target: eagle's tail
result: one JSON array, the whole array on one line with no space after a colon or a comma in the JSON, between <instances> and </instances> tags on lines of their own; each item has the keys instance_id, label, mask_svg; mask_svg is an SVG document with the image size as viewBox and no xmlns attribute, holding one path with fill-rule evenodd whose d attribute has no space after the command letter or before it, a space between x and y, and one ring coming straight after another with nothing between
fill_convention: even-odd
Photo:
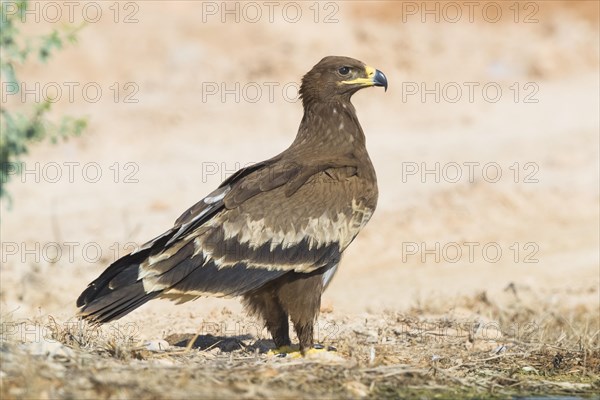
<instances>
[{"instance_id":1,"label":"eagle's tail","mask_svg":"<svg viewBox=\"0 0 600 400\"><path fill-rule=\"evenodd\" d=\"M138 279L139 266L149 255L151 249L145 249L123 257L112 264L95 280L84 290L77 300L76 306L80 307L79 316L95 323L105 323L122 317L157 296L161 292L146 292L142 281Z\"/></svg>"}]
</instances>

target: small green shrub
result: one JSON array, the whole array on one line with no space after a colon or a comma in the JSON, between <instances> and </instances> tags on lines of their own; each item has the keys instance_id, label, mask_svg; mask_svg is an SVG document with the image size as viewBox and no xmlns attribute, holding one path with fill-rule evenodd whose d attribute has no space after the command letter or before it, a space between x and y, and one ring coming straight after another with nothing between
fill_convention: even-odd
<instances>
[{"instance_id":1,"label":"small green shrub","mask_svg":"<svg viewBox=\"0 0 600 400\"><path fill-rule=\"evenodd\" d=\"M87 119L64 116L57 122L53 122L49 119L52 103L47 99L38 103L28 103L20 105L17 110L11 109L3 97L0 106L0 198L10 199L5 186L11 177L20 173L22 164L20 157L28 152L29 145L47 139L54 143L61 139L81 134L87 126ZM47 62L54 51L62 49L65 43L75 43L76 34L84 25L77 27L69 26L53 30L51 33L35 37L28 37L22 34L20 28L27 23L24 13L27 6L27 0L20 1L1 1L0 6L0 74L4 96L18 94L21 85L16 72L18 67L31 62Z\"/></svg>"}]
</instances>

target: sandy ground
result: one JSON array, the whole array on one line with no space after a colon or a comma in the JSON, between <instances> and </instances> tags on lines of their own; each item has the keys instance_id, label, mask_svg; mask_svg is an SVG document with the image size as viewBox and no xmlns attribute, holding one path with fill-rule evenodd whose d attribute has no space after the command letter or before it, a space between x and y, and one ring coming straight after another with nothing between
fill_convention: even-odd
<instances>
[{"instance_id":1,"label":"sandy ground","mask_svg":"<svg viewBox=\"0 0 600 400\"><path fill-rule=\"evenodd\" d=\"M378 175L381 196L376 214L344 256L343 264L323 298L323 326L341 326L354 333L363 320L386 321L389 314L417 311L430 318L448 315L473 320L497 316L463 302L486 295L500 307L513 305L511 290L538 304L528 322L537 323L553 309L569 322L577 312L589 318L592 348L598 349L599 269L599 63L598 2L518 2L519 15L504 2L497 22L475 10L470 23L467 8L455 23L447 2L436 2L440 14L425 14L420 2L345 2L317 3L318 16L308 3L297 3L303 12L297 23L277 8L270 23L266 7L256 24L246 4L238 3L240 23L220 9L219 2L136 2L137 8L123 8L116 24L114 11L103 5L104 17L81 30L78 43L61 52L45 66L25 66L20 73L27 84L56 82L64 91L55 111L89 118L89 128L83 136L55 146L38 144L25 159L28 175L13 178L7 187L15 202L10 210L3 203L1 221L2 260L0 297L4 321L68 321L75 315L75 298L113 259L167 229L185 208L193 204L241 166L270 157L285 148L293 138L303 111L294 96L300 77L325 55L352 55L385 72L390 83L389 91L363 90L353 98ZM229 318L244 318L237 300L205 299L179 306L165 301L152 301L118 323L133 328L135 340L162 339L174 334L208 333L205 323L220 325ZM95 103L80 88L88 83L103 90ZM8 336L19 341L31 341L19 329ZM70 102L66 81L79 83ZM37 33L57 24L28 24ZM139 21L130 24L120 21L130 13ZM8 103L18 106L22 99L9 98ZM277 3L291 14L289 3ZM357 397L363 392L349 391L346 395Z\"/></svg>"}]
</instances>

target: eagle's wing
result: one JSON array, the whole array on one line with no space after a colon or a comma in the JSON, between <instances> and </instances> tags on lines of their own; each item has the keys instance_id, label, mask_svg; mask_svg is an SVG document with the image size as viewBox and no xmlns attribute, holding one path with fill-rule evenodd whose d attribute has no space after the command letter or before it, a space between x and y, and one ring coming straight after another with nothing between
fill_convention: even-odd
<instances>
[{"instance_id":1,"label":"eagle's wing","mask_svg":"<svg viewBox=\"0 0 600 400\"><path fill-rule=\"evenodd\" d=\"M142 246L139 250L116 261L82 293L77 302L82 316L101 322L119 318L154 297L164 297L184 301L204 295L227 297L240 295L256 289L290 271L309 273L339 259L342 252L371 215L361 209L360 199L353 197L353 193L360 193L362 189L351 183L356 177L356 167L350 162L324 163L317 167L308 168L298 163L274 159L238 171L217 189L178 218L173 228Z\"/></svg>"}]
</instances>

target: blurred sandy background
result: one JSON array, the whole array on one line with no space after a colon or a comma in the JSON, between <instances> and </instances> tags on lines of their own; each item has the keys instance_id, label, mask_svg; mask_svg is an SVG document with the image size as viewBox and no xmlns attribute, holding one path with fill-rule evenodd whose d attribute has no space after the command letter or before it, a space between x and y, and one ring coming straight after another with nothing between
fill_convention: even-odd
<instances>
[{"instance_id":1,"label":"blurred sandy background","mask_svg":"<svg viewBox=\"0 0 600 400\"><path fill-rule=\"evenodd\" d=\"M324 296L325 309L344 314L399 310L430 302L451 306L457 298L485 292L503 296L509 286L551 304L567 304L592 310L599 306L599 59L598 2L590 1L503 2L497 23L481 13L488 3L478 3L471 22L465 6L458 21L446 2L427 4L439 14L425 14L421 2L389 2L277 3L270 23L268 8L259 1L260 18L243 3L228 3L231 10L239 7L239 24L232 15L222 15L222 2L140 1L132 8L121 4L118 24L108 3L101 3L103 18L81 30L78 43L56 54L47 65L20 70L20 76L28 83L68 82L93 83L103 89L98 103L88 102L76 87L73 103L64 92L54 111L89 118L89 129L80 137L58 145L40 144L25 159L29 170L39 163L41 173L13 179L7 187L15 202L11 211L2 204L1 231L2 248L1 309L17 318L50 314L64 320L75 314L75 298L115 257L116 248L122 256L128 242L141 243L165 231L182 212L240 167L275 155L293 141L302 113L301 103L292 101L301 76L326 55L353 56L387 73L390 90L363 90L353 98L379 178L380 204L371 221L346 253L341 269ZM145 325L144 331L169 329L176 322L192 329L202 317L224 306L236 312L242 309L236 300L204 299L181 306L155 300L126 318L137 322L164 312L171 316ZM429 175L407 175L407 168L434 168L436 163L452 178L457 164L464 175L455 183ZM436 103L434 95L408 94L410 87L434 89L437 82L449 89ZM42 170L51 163L59 163L63 176L56 184L45 181ZM503 90L496 103L485 98L481 88L488 83ZM501 258L492 261L482 253L485 244L502 250ZM494 170L482 176L482 166L499 166L502 177L493 184ZM103 177L94 184L95 168L82 175L84 165L99 165ZM231 94L222 99L221 85L233 90L239 82L239 102ZM52 29L53 23L30 24L32 32ZM471 183L465 163L479 163ZM473 101L469 101L466 82L475 85ZM77 162L71 183L66 163ZM60 258L53 260L55 242L63 247ZM464 90L457 102L451 88L458 86ZM292 23L297 5L303 11L297 23ZM475 243L471 260L465 242ZM75 23L83 22L80 12L75 12ZM122 23L127 15L139 22ZM103 257L97 258L94 249L100 247ZM126 104L126 94L138 102ZM121 90L115 100L115 81ZM455 259L457 246L463 255ZM217 86L218 94L206 93Z\"/></svg>"}]
</instances>

